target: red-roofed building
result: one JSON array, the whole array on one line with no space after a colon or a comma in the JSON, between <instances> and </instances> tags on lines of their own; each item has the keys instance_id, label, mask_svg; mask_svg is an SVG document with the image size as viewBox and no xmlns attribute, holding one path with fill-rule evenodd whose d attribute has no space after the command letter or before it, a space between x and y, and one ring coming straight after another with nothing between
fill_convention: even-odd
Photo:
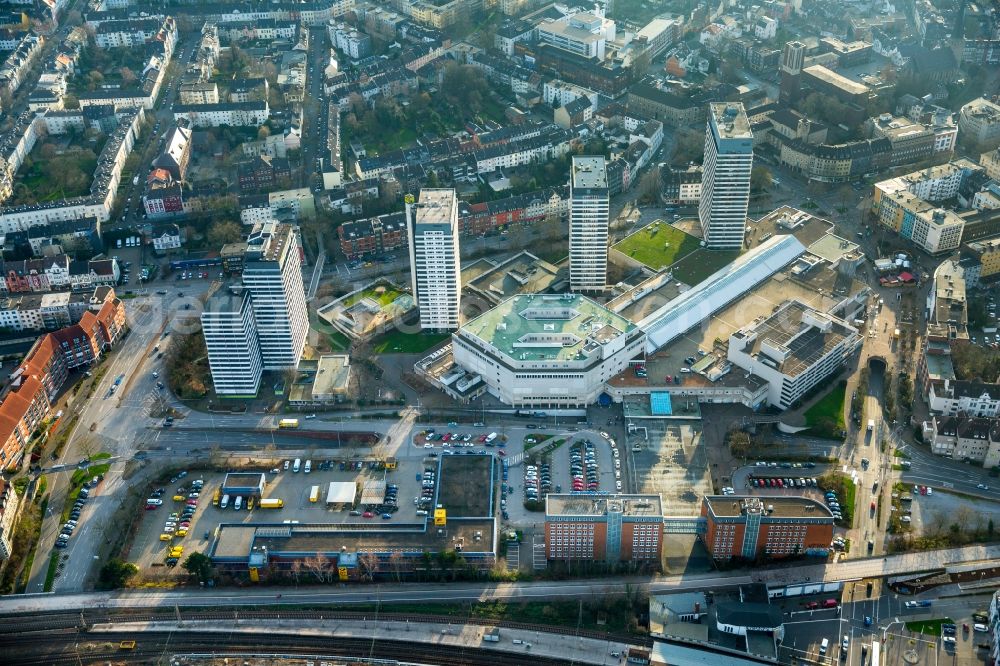
<instances>
[{"instance_id":1,"label":"red-roofed building","mask_svg":"<svg viewBox=\"0 0 1000 666\"><path fill-rule=\"evenodd\" d=\"M26 355L21 365L12 373L10 383L0 398L0 468L11 469L21 462L30 436L48 414L53 402L66 381L70 370L91 364L121 339L127 328L123 301L115 297L113 289L99 286L91 300L90 310L84 313L79 323L45 335L38 339Z\"/></svg>"}]
</instances>

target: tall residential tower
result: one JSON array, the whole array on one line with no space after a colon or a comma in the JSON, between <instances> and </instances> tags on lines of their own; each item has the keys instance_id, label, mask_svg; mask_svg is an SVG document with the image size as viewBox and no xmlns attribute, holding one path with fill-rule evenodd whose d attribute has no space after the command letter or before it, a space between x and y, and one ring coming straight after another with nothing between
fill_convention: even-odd
<instances>
[{"instance_id":1,"label":"tall residential tower","mask_svg":"<svg viewBox=\"0 0 1000 666\"><path fill-rule=\"evenodd\" d=\"M409 228L409 251L411 267L412 294L419 308L421 328L425 330L456 330L460 324L460 297L461 293L458 212L457 198L454 189L425 189L421 190L418 201L407 205L407 215Z\"/></svg>"},{"instance_id":2,"label":"tall residential tower","mask_svg":"<svg viewBox=\"0 0 1000 666\"><path fill-rule=\"evenodd\" d=\"M257 395L262 373L262 361L253 309L249 292L245 291L235 294L221 290L209 299L201 316L201 321L215 393L221 396L238 397L251 397Z\"/></svg>"},{"instance_id":3,"label":"tall residential tower","mask_svg":"<svg viewBox=\"0 0 1000 666\"><path fill-rule=\"evenodd\" d=\"M603 291L606 285L608 250L609 211L610 205L606 165L604 157L581 156L572 158L570 189L569 214L569 243L570 287L573 292L586 292Z\"/></svg>"},{"instance_id":4,"label":"tall residential tower","mask_svg":"<svg viewBox=\"0 0 1000 666\"><path fill-rule=\"evenodd\" d=\"M709 110L704 155L701 197L699 207L699 217L706 245L713 249L738 249L743 246L748 205L753 154L752 132L743 105L738 103L712 103Z\"/></svg>"},{"instance_id":5,"label":"tall residential tower","mask_svg":"<svg viewBox=\"0 0 1000 666\"><path fill-rule=\"evenodd\" d=\"M309 327L298 239L295 230L291 225L271 221L256 225L247 240L248 246L244 259L243 286L250 293L264 370L278 370L297 367L306 339Z\"/></svg>"}]
</instances>

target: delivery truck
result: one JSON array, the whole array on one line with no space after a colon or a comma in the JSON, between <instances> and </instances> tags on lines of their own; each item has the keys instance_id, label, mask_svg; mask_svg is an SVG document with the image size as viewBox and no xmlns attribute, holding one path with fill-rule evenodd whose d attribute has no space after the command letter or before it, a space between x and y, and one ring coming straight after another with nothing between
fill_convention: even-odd
<instances>
[{"instance_id":1,"label":"delivery truck","mask_svg":"<svg viewBox=\"0 0 1000 666\"><path fill-rule=\"evenodd\" d=\"M265 498L260 500L259 507L263 509L279 509L283 507L283 500L279 498Z\"/></svg>"}]
</instances>

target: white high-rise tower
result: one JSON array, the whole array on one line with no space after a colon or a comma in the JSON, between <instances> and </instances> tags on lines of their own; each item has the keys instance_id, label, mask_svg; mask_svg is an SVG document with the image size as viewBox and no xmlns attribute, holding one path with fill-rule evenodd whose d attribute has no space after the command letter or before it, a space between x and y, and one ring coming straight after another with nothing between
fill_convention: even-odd
<instances>
[{"instance_id":1,"label":"white high-rise tower","mask_svg":"<svg viewBox=\"0 0 1000 666\"><path fill-rule=\"evenodd\" d=\"M298 239L292 225L272 221L256 225L248 238L248 248L244 257L243 284L251 296L264 371L297 367L304 347L309 328Z\"/></svg>"},{"instance_id":2,"label":"white high-rise tower","mask_svg":"<svg viewBox=\"0 0 1000 666\"><path fill-rule=\"evenodd\" d=\"M603 291L606 285L608 249L608 235L610 202L605 157L580 156L572 158L569 209L569 249L570 287L573 292L584 292Z\"/></svg>"},{"instance_id":3,"label":"white high-rise tower","mask_svg":"<svg viewBox=\"0 0 1000 666\"><path fill-rule=\"evenodd\" d=\"M257 395L262 373L262 361L250 293L246 291L236 294L221 290L209 299L200 317L215 393L221 396L238 397L251 397Z\"/></svg>"},{"instance_id":4,"label":"white high-rise tower","mask_svg":"<svg viewBox=\"0 0 1000 666\"><path fill-rule=\"evenodd\" d=\"M460 324L460 301L461 293L458 209L456 194L453 189L425 189L421 190L418 201L407 205L412 292L420 313L421 328L425 330L456 330Z\"/></svg>"},{"instance_id":5,"label":"white high-rise tower","mask_svg":"<svg viewBox=\"0 0 1000 666\"><path fill-rule=\"evenodd\" d=\"M701 197L699 207L699 218L705 242L710 249L738 249L743 247L750 188L750 181L753 158L752 132L743 105L739 103L710 103L705 143Z\"/></svg>"}]
</instances>

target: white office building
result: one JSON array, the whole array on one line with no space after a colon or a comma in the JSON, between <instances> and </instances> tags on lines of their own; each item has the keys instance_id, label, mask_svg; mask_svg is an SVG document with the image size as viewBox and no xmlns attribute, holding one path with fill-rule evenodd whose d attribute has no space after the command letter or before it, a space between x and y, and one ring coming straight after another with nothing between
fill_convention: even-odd
<instances>
[{"instance_id":1,"label":"white office building","mask_svg":"<svg viewBox=\"0 0 1000 666\"><path fill-rule=\"evenodd\" d=\"M572 158L569 210L569 241L570 287L573 292L603 291L606 285L608 249L609 208L610 204L605 157L580 156Z\"/></svg>"},{"instance_id":2,"label":"white office building","mask_svg":"<svg viewBox=\"0 0 1000 666\"><path fill-rule=\"evenodd\" d=\"M582 408L595 402L609 380L626 369L630 360L644 351L646 334L633 323L583 296L572 294L532 294L514 296L487 312L466 323L451 336L454 362L474 377L478 376L488 386L488 391L505 404L517 407L563 407Z\"/></svg>"},{"instance_id":3,"label":"white office building","mask_svg":"<svg viewBox=\"0 0 1000 666\"><path fill-rule=\"evenodd\" d=\"M742 104L736 103L712 103L709 110L704 153L702 188L699 209L699 217L705 242L710 249L739 249L743 246L750 188L750 181L753 158L753 139L749 122Z\"/></svg>"},{"instance_id":4,"label":"white office building","mask_svg":"<svg viewBox=\"0 0 1000 666\"><path fill-rule=\"evenodd\" d=\"M600 12L581 12L576 14L558 19L546 19L537 26L537 33L539 41L586 58L596 58L604 61L607 41L614 41L616 36L615 22L602 16Z\"/></svg>"},{"instance_id":5,"label":"white office building","mask_svg":"<svg viewBox=\"0 0 1000 666\"><path fill-rule=\"evenodd\" d=\"M821 382L837 371L861 344L862 340L857 331L847 322L839 318L813 309L799 301L786 301L766 319L756 321L732 334L729 340L727 359L736 366L767 381L769 385L767 403L786 410Z\"/></svg>"},{"instance_id":6,"label":"white office building","mask_svg":"<svg viewBox=\"0 0 1000 666\"><path fill-rule=\"evenodd\" d=\"M301 265L301 257L296 232L291 225L270 221L255 226L247 240L248 246L244 259L243 284L251 297L260 348L263 370L277 370L296 367L302 353L309 327Z\"/></svg>"},{"instance_id":7,"label":"white office building","mask_svg":"<svg viewBox=\"0 0 1000 666\"><path fill-rule=\"evenodd\" d=\"M412 294L419 308L421 328L425 330L456 330L460 323L460 302L461 290L458 209L456 194L453 189L425 189L421 190L418 201L407 205L407 216L409 228L409 250L411 269Z\"/></svg>"},{"instance_id":8,"label":"white office building","mask_svg":"<svg viewBox=\"0 0 1000 666\"><path fill-rule=\"evenodd\" d=\"M236 295L226 292L219 292L210 299L201 315L201 322L215 391L219 396L238 397L253 397L258 393L262 372L262 361L251 298L248 290Z\"/></svg>"}]
</instances>

